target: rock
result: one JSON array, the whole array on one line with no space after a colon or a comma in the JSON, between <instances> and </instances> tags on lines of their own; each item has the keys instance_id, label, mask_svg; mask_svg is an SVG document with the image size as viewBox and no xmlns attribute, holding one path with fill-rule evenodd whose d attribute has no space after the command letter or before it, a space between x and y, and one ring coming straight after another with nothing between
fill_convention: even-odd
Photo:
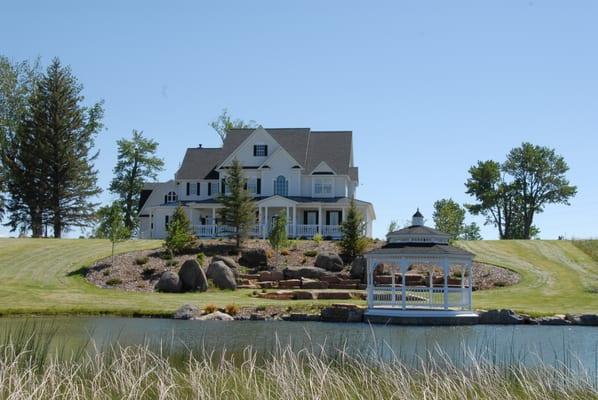
<instances>
[{"instance_id":1,"label":"rock","mask_svg":"<svg viewBox=\"0 0 598 400\"><path fill-rule=\"evenodd\" d=\"M319 279L329 273L322 268L305 266L306 267L288 267L283 270L283 272L285 279L297 279L302 278Z\"/></svg>"},{"instance_id":2,"label":"rock","mask_svg":"<svg viewBox=\"0 0 598 400\"><path fill-rule=\"evenodd\" d=\"M258 282L257 284L259 288L265 288L265 289L269 288L273 288L277 286L277 282L271 281L265 281L263 282Z\"/></svg>"},{"instance_id":3,"label":"rock","mask_svg":"<svg viewBox=\"0 0 598 400\"><path fill-rule=\"evenodd\" d=\"M356 289L358 288L358 284L356 283L346 283L343 282L339 283L329 283L328 289Z\"/></svg>"},{"instance_id":4,"label":"rock","mask_svg":"<svg viewBox=\"0 0 598 400\"><path fill-rule=\"evenodd\" d=\"M293 292L293 299L296 300L314 300L315 298L314 293L309 291L301 290L297 290Z\"/></svg>"},{"instance_id":5,"label":"rock","mask_svg":"<svg viewBox=\"0 0 598 400\"><path fill-rule=\"evenodd\" d=\"M240 269L240 265L233 259L232 258L220 255L216 255L212 257L212 262L221 261L230 268L233 269Z\"/></svg>"},{"instance_id":6,"label":"rock","mask_svg":"<svg viewBox=\"0 0 598 400\"><path fill-rule=\"evenodd\" d=\"M234 318L228 314L219 311L215 311L215 312L201 316L201 317L197 318L197 320L207 321L208 320L232 321Z\"/></svg>"},{"instance_id":7,"label":"rock","mask_svg":"<svg viewBox=\"0 0 598 400\"><path fill-rule=\"evenodd\" d=\"M258 274L241 274L240 273L239 278L243 279L252 280L258 280L260 275Z\"/></svg>"},{"instance_id":8,"label":"rock","mask_svg":"<svg viewBox=\"0 0 598 400\"><path fill-rule=\"evenodd\" d=\"M268 299L281 300L291 300L293 297L293 291L287 290L280 290L275 292L259 293L258 296L260 298Z\"/></svg>"},{"instance_id":9,"label":"rock","mask_svg":"<svg viewBox=\"0 0 598 400\"><path fill-rule=\"evenodd\" d=\"M358 279L364 283L366 278L367 264L367 260L363 257L358 257L354 259L351 265L350 276L353 279Z\"/></svg>"},{"instance_id":10,"label":"rock","mask_svg":"<svg viewBox=\"0 0 598 400\"><path fill-rule=\"evenodd\" d=\"M348 307L336 305L332 305L334 306L323 308L320 315L322 321L331 322L362 322L363 318L364 310L358 307Z\"/></svg>"},{"instance_id":11,"label":"rock","mask_svg":"<svg viewBox=\"0 0 598 400\"><path fill-rule=\"evenodd\" d=\"M322 268L328 271L335 272L339 272L345 267L341 258L338 254L330 252L319 253L316 259L314 265L317 267Z\"/></svg>"},{"instance_id":12,"label":"rock","mask_svg":"<svg viewBox=\"0 0 598 400\"><path fill-rule=\"evenodd\" d=\"M257 285L253 284L239 284L238 286L237 284L237 289L258 289L259 287Z\"/></svg>"},{"instance_id":13,"label":"rock","mask_svg":"<svg viewBox=\"0 0 598 400\"><path fill-rule=\"evenodd\" d=\"M584 314L579 316L579 323L580 325L591 326L598 326L598 314Z\"/></svg>"},{"instance_id":14,"label":"rock","mask_svg":"<svg viewBox=\"0 0 598 400\"><path fill-rule=\"evenodd\" d=\"M511 310L507 309L502 309L500 310L491 310L484 312L480 313L479 318L479 324L520 324L524 323L524 318L517 314Z\"/></svg>"},{"instance_id":15,"label":"rock","mask_svg":"<svg viewBox=\"0 0 598 400\"><path fill-rule=\"evenodd\" d=\"M216 287L223 289L227 289L236 290L236 280L234 274L231 269L223 261L217 261L210 264L206 273L207 276L212 279Z\"/></svg>"},{"instance_id":16,"label":"rock","mask_svg":"<svg viewBox=\"0 0 598 400\"><path fill-rule=\"evenodd\" d=\"M249 319L252 321L264 321L266 320L266 316L262 315L263 314L252 313Z\"/></svg>"},{"instance_id":17,"label":"rock","mask_svg":"<svg viewBox=\"0 0 598 400\"><path fill-rule=\"evenodd\" d=\"M328 275L322 276L320 279L321 281L326 282L330 284L337 284L342 282L341 278L335 275L330 274Z\"/></svg>"},{"instance_id":18,"label":"rock","mask_svg":"<svg viewBox=\"0 0 598 400\"><path fill-rule=\"evenodd\" d=\"M195 306L190 304L186 304L182 306L175 312L175 313L173 317L174 319L178 319L189 320L195 318L201 314L200 310Z\"/></svg>"},{"instance_id":19,"label":"rock","mask_svg":"<svg viewBox=\"0 0 598 400\"><path fill-rule=\"evenodd\" d=\"M348 300L352 299L352 295L350 292L344 291L328 291L326 292L318 292L316 295L318 300L325 299L344 300Z\"/></svg>"},{"instance_id":20,"label":"rock","mask_svg":"<svg viewBox=\"0 0 598 400\"><path fill-rule=\"evenodd\" d=\"M315 314L299 313L290 313L290 315L284 316L283 315L283 320L292 321L320 321L320 315Z\"/></svg>"},{"instance_id":21,"label":"rock","mask_svg":"<svg viewBox=\"0 0 598 400\"><path fill-rule=\"evenodd\" d=\"M182 287L178 274L171 271L166 271L161 275L159 280L156 285L156 289L161 292L174 293L180 292Z\"/></svg>"},{"instance_id":22,"label":"rock","mask_svg":"<svg viewBox=\"0 0 598 400\"><path fill-rule=\"evenodd\" d=\"M248 250L243 250L240 258L239 263L243 265L251 268L255 268L266 267L268 262L266 251L263 249L246 249Z\"/></svg>"},{"instance_id":23,"label":"rock","mask_svg":"<svg viewBox=\"0 0 598 400\"><path fill-rule=\"evenodd\" d=\"M189 291L193 291L197 290L201 292L205 292L208 288L208 284L207 279L205 275L198 262L193 259L191 259L184 262L180 269L178 274L180 279L181 283L182 290Z\"/></svg>"},{"instance_id":24,"label":"rock","mask_svg":"<svg viewBox=\"0 0 598 400\"><path fill-rule=\"evenodd\" d=\"M571 322L560 316L550 316L546 317L536 318L535 320L538 324L543 325L567 325L571 324Z\"/></svg>"},{"instance_id":25,"label":"rock","mask_svg":"<svg viewBox=\"0 0 598 400\"><path fill-rule=\"evenodd\" d=\"M329 284L326 282L309 279L302 278L301 281L301 288L306 289L328 289Z\"/></svg>"},{"instance_id":26,"label":"rock","mask_svg":"<svg viewBox=\"0 0 598 400\"><path fill-rule=\"evenodd\" d=\"M259 275L259 281L263 282L266 281L279 281L284 279L284 275L283 272L279 271L262 271Z\"/></svg>"},{"instance_id":27,"label":"rock","mask_svg":"<svg viewBox=\"0 0 598 400\"><path fill-rule=\"evenodd\" d=\"M278 282L278 287L281 288L285 289L298 288L301 286L301 281L298 279L293 279L289 280L283 280Z\"/></svg>"}]
</instances>

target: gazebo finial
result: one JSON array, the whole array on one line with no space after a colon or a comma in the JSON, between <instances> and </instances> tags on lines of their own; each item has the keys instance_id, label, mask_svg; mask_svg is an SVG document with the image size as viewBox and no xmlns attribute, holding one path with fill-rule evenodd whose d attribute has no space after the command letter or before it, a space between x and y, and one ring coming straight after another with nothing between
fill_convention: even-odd
<instances>
[{"instance_id":1,"label":"gazebo finial","mask_svg":"<svg viewBox=\"0 0 598 400\"><path fill-rule=\"evenodd\" d=\"M421 213L418 206L416 213L413 215L412 220L412 226L423 226L424 224L424 217Z\"/></svg>"}]
</instances>

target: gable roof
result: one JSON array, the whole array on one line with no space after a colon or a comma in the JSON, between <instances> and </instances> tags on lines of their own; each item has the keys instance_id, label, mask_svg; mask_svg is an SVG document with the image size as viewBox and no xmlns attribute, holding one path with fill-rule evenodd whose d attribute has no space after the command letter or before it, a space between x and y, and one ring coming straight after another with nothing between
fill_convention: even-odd
<instances>
[{"instance_id":1,"label":"gable roof","mask_svg":"<svg viewBox=\"0 0 598 400\"><path fill-rule=\"evenodd\" d=\"M264 128L268 133L298 162L308 171L312 171L324 160L338 175L347 175L355 181L358 177L358 169L351 166L352 140L352 131L313 131L309 128ZM215 168L227 158L242 142L248 138L255 129L231 129L228 133L224 142L222 148L188 148L180 168L176 174L176 179L217 179Z\"/></svg>"}]
</instances>

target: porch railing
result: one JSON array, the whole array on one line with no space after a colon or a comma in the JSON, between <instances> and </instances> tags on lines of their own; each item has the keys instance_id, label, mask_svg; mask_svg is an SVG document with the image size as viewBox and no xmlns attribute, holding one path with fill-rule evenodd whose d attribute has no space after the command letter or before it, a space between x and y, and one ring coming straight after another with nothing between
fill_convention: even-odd
<instances>
[{"instance_id":1,"label":"porch railing","mask_svg":"<svg viewBox=\"0 0 598 400\"><path fill-rule=\"evenodd\" d=\"M310 238L319 233L320 233L325 237L330 237L337 239L342 236L340 225L324 225L321 230L319 225L299 224L287 224L287 235L290 237L301 237ZM219 225L194 225L193 228L197 236L202 237L216 237L229 236L235 233L234 227ZM254 224L250 230L250 235L256 237L267 236L273 226L266 224Z\"/></svg>"}]
</instances>

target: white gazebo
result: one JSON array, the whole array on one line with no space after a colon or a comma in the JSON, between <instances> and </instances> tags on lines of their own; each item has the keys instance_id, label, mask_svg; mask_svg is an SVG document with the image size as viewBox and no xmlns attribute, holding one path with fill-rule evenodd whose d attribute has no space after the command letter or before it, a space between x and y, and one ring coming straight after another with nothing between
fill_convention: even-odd
<instances>
[{"instance_id":1,"label":"white gazebo","mask_svg":"<svg viewBox=\"0 0 598 400\"><path fill-rule=\"evenodd\" d=\"M423 215L417 210L413 217L411 226L387 234L387 243L384 247L371 251L365 255L367 262L367 297L368 307L365 315L367 320L373 322L461 324L475 323L478 315L472 312L472 264L473 254L449 244L450 235L425 226Z\"/></svg>"}]
</instances>

